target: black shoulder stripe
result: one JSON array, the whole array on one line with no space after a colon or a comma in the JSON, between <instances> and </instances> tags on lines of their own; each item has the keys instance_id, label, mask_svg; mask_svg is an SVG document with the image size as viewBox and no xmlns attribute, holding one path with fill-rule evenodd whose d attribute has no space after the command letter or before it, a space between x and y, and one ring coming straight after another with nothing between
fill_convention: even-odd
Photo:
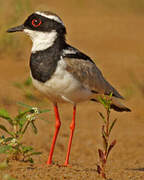
<instances>
[{"instance_id":1,"label":"black shoulder stripe","mask_svg":"<svg viewBox=\"0 0 144 180\"><path fill-rule=\"evenodd\" d=\"M92 61L90 62L94 63L91 59L90 57L85 54L81 52L77 49L74 48L70 46L67 46L67 50L66 48L65 50L75 51L75 53L69 53L71 52L67 53L64 53L63 56L65 58L69 58L80 59L88 61Z\"/></svg>"},{"instance_id":2,"label":"black shoulder stripe","mask_svg":"<svg viewBox=\"0 0 144 180\"><path fill-rule=\"evenodd\" d=\"M79 52L75 54L65 54L64 57L71 58L82 59L86 60L91 59L89 57L82 53L79 53Z\"/></svg>"}]
</instances>

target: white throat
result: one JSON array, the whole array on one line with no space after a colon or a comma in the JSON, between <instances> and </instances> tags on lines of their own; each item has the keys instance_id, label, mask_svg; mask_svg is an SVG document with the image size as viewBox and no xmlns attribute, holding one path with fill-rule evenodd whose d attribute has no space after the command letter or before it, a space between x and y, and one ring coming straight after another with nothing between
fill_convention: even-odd
<instances>
[{"instance_id":1,"label":"white throat","mask_svg":"<svg viewBox=\"0 0 144 180\"><path fill-rule=\"evenodd\" d=\"M54 30L50 32L43 32L35 31L27 29L25 29L24 32L30 36L32 40L33 43L32 50L31 49L32 53L36 53L34 52L44 50L52 46L57 37L57 32Z\"/></svg>"}]
</instances>

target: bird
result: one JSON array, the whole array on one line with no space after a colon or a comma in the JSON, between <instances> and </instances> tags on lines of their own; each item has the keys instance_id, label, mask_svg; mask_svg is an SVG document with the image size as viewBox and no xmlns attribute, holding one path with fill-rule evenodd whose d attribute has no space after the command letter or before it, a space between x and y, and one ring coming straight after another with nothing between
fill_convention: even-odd
<instances>
[{"instance_id":1,"label":"bird","mask_svg":"<svg viewBox=\"0 0 144 180\"><path fill-rule=\"evenodd\" d=\"M29 15L22 25L20 25L9 29L6 31L10 33L15 32L23 32L27 34L31 39L33 44L32 45L30 60L30 76L31 76L33 85L49 99L53 103L55 115L55 131L52 142L47 162L48 166L53 163L52 159L57 137L60 129L61 123L58 107L58 103L71 103L73 106L73 114L72 121L70 125L70 135L68 144L68 148L64 165L67 166L69 165L69 160L71 149L72 141L74 133L75 128L76 110L77 105L81 102L91 100L99 103L99 97L105 96L107 97L112 93L111 102L111 108L117 111L121 112L126 111L132 111L122 103L119 99L125 99L119 93L104 77L102 73L93 60L87 55L76 48L68 44L66 40L66 28L62 20L59 16L52 12L48 11L37 11Z\"/></svg>"}]
</instances>

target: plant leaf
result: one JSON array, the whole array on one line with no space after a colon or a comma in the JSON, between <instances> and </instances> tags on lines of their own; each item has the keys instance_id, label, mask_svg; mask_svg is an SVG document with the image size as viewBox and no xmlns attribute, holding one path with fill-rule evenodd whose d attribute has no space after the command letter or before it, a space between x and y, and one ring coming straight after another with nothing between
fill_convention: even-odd
<instances>
[{"instance_id":1,"label":"plant leaf","mask_svg":"<svg viewBox=\"0 0 144 180\"><path fill-rule=\"evenodd\" d=\"M109 96L111 98L113 96L113 92L111 92Z\"/></svg>"},{"instance_id":2,"label":"plant leaf","mask_svg":"<svg viewBox=\"0 0 144 180\"><path fill-rule=\"evenodd\" d=\"M104 124L102 127L102 137L103 135L106 139L107 137L107 135L106 134Z\"/></svg>"},{"instance_id":3,"label":"plant leaf","mask_svg":"<svg viewBox=\"0 0 144 180\"><path fill-rule=\"evenodd\" d=\"M6 120L12 125L13 125L13 121L9 115L9 113L4 109L0 109L0 117Z\"/></svg>"},{"instance_id":4,"label":"plant leaf","mask_svg":"<svg viewBox=\"0 0 144 180\"><path fill-rule=\"evenodd\" d=\"M99 96L99 98L98 98L100 103L104 105L105 108L106 104L106 101L103 97Z\"/></svg>"},{"instance_id":5,"label":"plant leaf","mask_svg":"<svg viewBox=\"0 0 144 180\"><path fill-rule=\"evenodd\" d=\"M38 131L36 126L35 125L33 121L31 123L32 128L34 133L37 134Z\"/></svg>"},{"instance_id":6,"label":"plant leaf","mask_svg":"<svg viewBox=\"0 0 144 180\"><path fill-rule=\"evenodd\" d=\"M6 132L10 135L12 135L6 128L5 126L0 124L0 129L1 129Z\"/></svg>"},{"instance_id":7,"label":"plant leaf","mask_svg":"<svg viewBox=\"0 0 144 180\"><path fill-rule=\"evenodd\" d=\"M105 95L104 97L99 96L98 101L99 99L99 102L103 105L106 110L109 110L110 108L111 100L107 99Z\"/></svg>"},{"instance_id":8,"label":"plant leaf","mask_svg":"<svg viewBox=\"0 0 144 180\"><path fill-rule=\"evenodd\" d=\"M108 149L107 157L106 157L107 159L110 152L115 145L116 144L116 140L113 140Z\"/></svg>"},{"instance_id":9,"label":"plant leaf","mask_svg":"<svg viewBox=\"0 0 144 180\"><path fill-rule=\"evenodd\" d=\"M39 110L40 113L46 113L50 111L49 109L45 109L43 110Z\"/></svg>"},{"instance_id":10,"label":"plant leaf","mask_svg":"<svg viewBox=\"0 0 144 180\"><path fill-rule=\"evenodd\" d=\"M30 163L34 163L34 160L30 157L28 160Z\"/></svg>"},{"instance_id":11,"label":"plant leaf","mask_svg":"<svg viewBox=\"0 0 144 180\"><path fill-rule=\"evenodd\" d=\"M21 102L18 102L17 104L30 109L30 110L34 108L33 107L29 105L25 104ZM45 109L43 110L39 110L40 113L45 113L51 111L49 109Z\"/></svg>"},{"instance_id":12,"label":"plant leaf","mask_svg":"<svg viewBox=\"0 0 144 180\"><path fill-rule=\"evenodd\" d=\"M110 134L117 120L116 118L112 123L109 130L109 134Z\"/></svg>"},{"instance_id":13,"label":"plant leaf","mask_svg":"<svg viewBox=\"0 0 144 180\"><path fill-rule=\"evenodd\" d=\"M30 146L22 146L22 151L25 153L32 151L34 149Z\"/></svg>"},{"instance_id":14,"label":"plant leaf","mask_svg":"<svg viewBox=\"0 0 144 180\"><path fill-rule=\"evenodd\" d=\"M20 125L23 126L25 124L26 118L27 117L25 117L28 112L30 112L31 109L27 110L23 112L19 112L19 113L15 118L16 122Z\"/></svg>"},{"instance_id":15,"label":"plant leaf","mask_svg":"<svg viewBox=\"0 0 144 180\"><path fill-rule=\"evenodd\" d=\"M21 102L17 102L18 105L28 108L32 109L33 107L29 105L25 104Z\"/></svg>"},{"instance_id":16,"label":"plant leaf","mask_svg":"<svg viewBox=\"0 0 144 180\"><path fill-rule=\"evenodd\" d=\"M43 153L41 152L33 152L29 154L30 156L35 155L39 155Z\"/></svg>"},{"instance_id":17,"label":"plant leaf","mask_svg":"<svg viewBox=\"0 0 144 180\"><path fill-rule=\"evenodd\" d=\"M100 112L98 112L101 118L104 119L105 119L104 115Z\"/></svg>"},{"instance_id":18,"label":"plant leaf","mask_svg":"<svg viewBox=\"0 0 144 180\"><path fill-rule=\"evenodd\" d=\"M105 124L106 122L104 115L100 112L98 112L100 116L104 122Z\"/></svg>"},{"instance_id":19,"label":"plant leaf","mask_svg":"<svg viewBox=\"0 0 144 180\"><path fill-rule=\"evenodd\" d=\"M23 89L24 88L22 84L18 82L14 82L13 85L18 88L21 89Z\"/></svg>"},{"instance_id":20,"label":"plant leaf","mask_svg":"<svg viewBox=\"0 0 144 180\"><path fill-rule=\"evenodd\" d=\"M26 86L28 86L32 85L32 81L31 77L28 77L24 82L25 87Z\"/></svg>"},{"instance_id":21,"label":"plant leaf","mask_svg":"<svg viewBox=\"0 0 144 180\"><path fill-rule=\"evenodd\" d=\"M9 138L5 138L4 142L8 142L12 140L14 138L12 137L7 137Z\"/></svg>"},{"instance_id":22,"label":"plant leaf","mask_svg":"<svg viewBox=\"0 0 144 180\"><path fill-rule=\"evenodd\" d=\"M104 128L104 126L102 126L102 132L103 144L105 152L107 152L108 142L107 143L107 138Z\"/></svg>"},{"instance_id":23,"label":"plant leaf","mask_svg":"<svg viewBox=\"0 0 144 180\"><path fill-rule=\"evenodd\" d=\"M102 169L101 168L98 164L97 166L97 170L98 174L101 174Z\"/></svg>"},{"instance_id":24,"label":"plant leaf","mask_svg":"<svg viewBox=\"0 0 144 180\"><path fill-rule=\"evenodd\" d=\"M3 145L5 146L0 146L0 153L8 153L6 152L12 148L12 147L8 145Z\"/></svg>"},{"instance_id":25,"label":"plant leaf","mask_svg":"<svg viewBox=\"0 0 144 180\"><path fill-rule=\"evenodd\" d=\"M106 162L106 159L104 154L102 150L100 149L98 149L99 157L103 164L107 163Z\"/></svg>"},{"instance_id":26,"label":"plant leaf","mask_svg":"<svg viewBox=\"0 0 144 180\"><path fill-rule=\"evenodd\" d=\"M21 118L19 122L20 130L20 132L26 123L27 121L27 119L28 118L25 117Z\"/></svg>"}]
</instances>

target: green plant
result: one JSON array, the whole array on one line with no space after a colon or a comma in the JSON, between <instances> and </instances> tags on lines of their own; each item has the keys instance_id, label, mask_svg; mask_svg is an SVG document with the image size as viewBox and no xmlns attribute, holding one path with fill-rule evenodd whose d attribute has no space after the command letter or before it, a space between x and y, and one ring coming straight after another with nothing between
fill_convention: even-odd
<instances>
[{"instance_id":1,"label":"green plant","mask_svg":"<svg viewBox=\"0 0 144 180\"><path fill-rule=\"evenodd\" d=\"M106 96L102 97L99 98L100 103L103 104L104 107L106 111L106 116L104 116L100 111L99 114L100 116L103 121L102 130L103 147L103 151L102 149L98 149L98 153L100 161L100 164L97 164L97 170L98 174L100 174L103 178L107 179L106 174L106 165L108 157L112 149L115 145L116 144L116 140L113 140L110 144L109 141L111 132L117 120L118 119L114 119L111 124L110 122L111 104L111 102L112 94L109 94L111 95L107 98Z\"/></svg>"},{"instance_id":2,"label":"green plant","mask_svg":"<svg viewBox=\"0 0 144 180\"><path fill-rule=\"evenodd\" d=\"M26 80L20 83L18 82L14 82L13 85L17 88L22 90L25 98L29 100L38 101L39 99L35 96L33 94L34 87L32 85L32 81L30 77L29 76Z\"/></svg>"},{"instance_id":3,"label":"green plant","mask_svg":"<svg viewBox=\"0 0 144 180\"><path fill-rule=\"evenodd\" d=\"M48 112L48 110L41 110L35 107L33 107L26 105L22 103L18 103L28 108L24 111L19 111L17 115L13 118L10 116L8 112L4 109L0 109L0 117L8 122L8 123L11 128L11 130L8 130L6 126L1 124L0 125L0 129L6 133L8 135L2 135L0 138L0 153L4 153L7 154L7 159L10 160L10 159L27 162L33 162L32 156L35 155L42 154L39 152L34 151L33 147L29 146L25 146L22 141L25 134L29 127L30 126L31 126L34 133L37 134L37 128L35 124L35 121L38 115L45 112Z\"/></svg>"}]
</instances>

